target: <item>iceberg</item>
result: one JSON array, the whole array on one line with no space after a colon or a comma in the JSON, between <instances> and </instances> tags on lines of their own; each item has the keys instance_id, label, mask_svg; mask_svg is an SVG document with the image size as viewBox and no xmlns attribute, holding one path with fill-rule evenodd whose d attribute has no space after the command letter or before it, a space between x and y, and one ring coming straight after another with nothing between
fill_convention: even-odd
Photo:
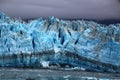
<instances>
[{"instance_id":1,"label":"iceberg","mask_svg":"<svg viewBox=\"0 0 120 80\"><path fill-rule=\"evenodd\" d=\"M0 13L0 66L3 67L28 67L41 68L45 66L46 67L57 66L58 68L63 67L80 67L86 69L84 70L103 72L116 72L120 73L120 24L115 24L107 25L99 24L93 21L89 21L79 20L74 21L62 20L54 17L50 17L46 19L41 18L34 20L29 21L31 22L26 23L25 21L14 19L11 18L2 13Z\"/></svg>"}]
</instances>

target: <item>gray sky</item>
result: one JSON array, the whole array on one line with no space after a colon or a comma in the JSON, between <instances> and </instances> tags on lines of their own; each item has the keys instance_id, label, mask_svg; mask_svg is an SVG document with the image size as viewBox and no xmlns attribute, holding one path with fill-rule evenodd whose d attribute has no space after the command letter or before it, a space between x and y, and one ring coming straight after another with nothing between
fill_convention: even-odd
<instances>
[{"instance_id":1,"label":"gray sky","mask_svg":"<svg viewBox=\"0 0 120 80\"><path fill-rule=\"evenodd\" d=\"M117 0L0 0L0 11L1 11L12 17L21 17L23 19L27 19L41 17L56 16L54 17L69 19L95 19L99 20L108 19L120 19L120 2Z\"/></svg>"}]
</instances>

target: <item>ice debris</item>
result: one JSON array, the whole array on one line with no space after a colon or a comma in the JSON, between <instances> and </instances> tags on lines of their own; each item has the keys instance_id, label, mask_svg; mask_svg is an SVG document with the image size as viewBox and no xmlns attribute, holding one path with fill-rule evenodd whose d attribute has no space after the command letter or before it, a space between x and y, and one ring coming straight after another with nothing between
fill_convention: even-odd
<instances>
[{"instance_id":1,"label":"ice debris","mask_svg":"<svg viewBox=\"0 0 120 80\"><path fill-rule=\"evenodd\" d=\"M72 21L62 20L53 17L45 19L40 18L35 20L31 20L31 21L27 23L23 21L13 19L7 16L2 13L0 13L0 66L12 66L16 67L25 66L30 66L32 65L40 67L37 65L42 63L40 62L43 61L48 61L50 66L50 64L57 64L58 66L58 63L63 64L69 64L70 66L81 67L92 70L97 71L105 71L116 72L120 72L120 24L116 24L106 25L99 24L92 21L86 21L82 20ZM111 66L113 67L108 67Z\"/></svg>"}]
</instances>

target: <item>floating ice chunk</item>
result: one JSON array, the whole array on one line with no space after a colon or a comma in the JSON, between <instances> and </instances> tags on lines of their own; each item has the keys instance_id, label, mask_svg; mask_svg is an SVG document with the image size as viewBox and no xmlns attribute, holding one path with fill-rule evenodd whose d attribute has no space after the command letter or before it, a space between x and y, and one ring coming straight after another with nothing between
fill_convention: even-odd
<instances>
[{"instance_id":1,"label":"floating ice chunk","mask_svg":"<svg viewBox=\"0 0 120 80\"><path fill-rule=\"evenodd\" d=\"M67 79L71 77L71 75L65 75L64 78Z\"/></svg>"}]
</instances>

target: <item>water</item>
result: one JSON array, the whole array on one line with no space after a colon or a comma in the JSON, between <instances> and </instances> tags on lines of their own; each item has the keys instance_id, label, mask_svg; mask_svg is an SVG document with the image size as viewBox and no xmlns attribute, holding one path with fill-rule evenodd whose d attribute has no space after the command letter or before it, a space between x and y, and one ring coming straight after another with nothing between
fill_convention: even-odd
<instances>
[{"instance_id":1,"label":"water","mask_svg":"<svg viewBox=\"0 0 120 80\"><path fill-rule=\"evenodd\" d=\"M8 69L2 68L4 69L0 69L0 80L120 80L120 74L104 73L88 72L84 71L80 71L74 70L76 71L72 70L60 70L44 69L10 69L6 68Z\"/></svg>"}]
</instances>

